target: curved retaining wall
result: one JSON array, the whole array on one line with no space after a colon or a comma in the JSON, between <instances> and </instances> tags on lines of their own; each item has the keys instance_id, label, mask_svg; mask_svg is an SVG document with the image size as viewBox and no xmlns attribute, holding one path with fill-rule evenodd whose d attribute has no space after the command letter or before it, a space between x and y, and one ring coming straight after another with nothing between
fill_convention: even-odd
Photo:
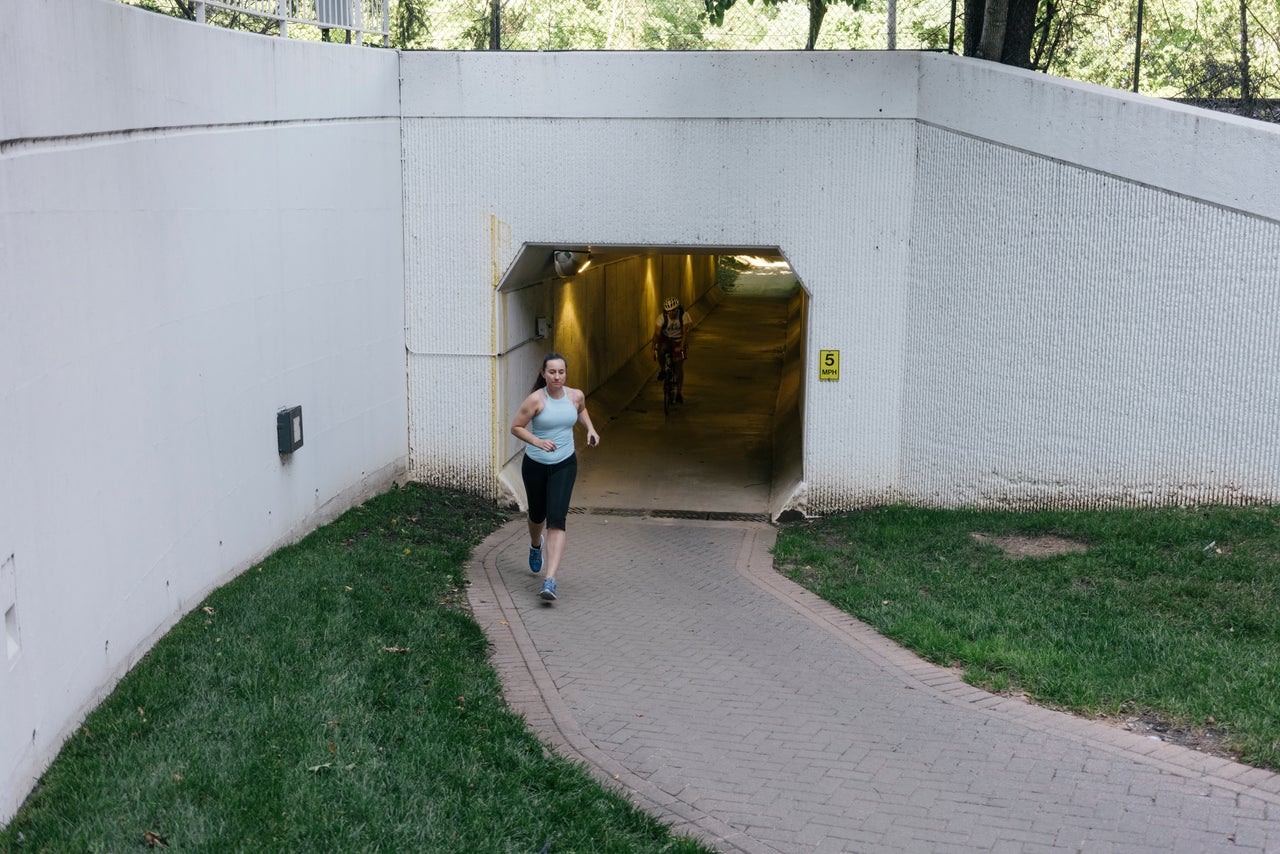
<instances>
[{"instance_id":1,"label":"curved retaining wall","mask_svg":"<svg viewBox=\"0 0 1280 854\"><path fill-rule=\"evenodd\" d=\"M5 636L0 656L0 822L10 817L69 732L160 634L218 584L403 474L406 458L397 62L394 54L226 33L101 0L4 0L0 45L0 609ZM277 453L276 410L296 404L303 407L303 446L288 458Z\"/></svg>"}]
</instances>

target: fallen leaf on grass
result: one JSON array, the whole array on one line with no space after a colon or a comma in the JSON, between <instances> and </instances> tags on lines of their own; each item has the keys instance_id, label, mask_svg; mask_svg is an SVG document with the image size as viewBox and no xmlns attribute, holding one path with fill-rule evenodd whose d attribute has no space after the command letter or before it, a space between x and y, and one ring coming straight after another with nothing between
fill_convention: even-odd
<instances>
[{"instance_id":1,"label":"fallen leaf on grass","mask_svg":"<svg viewBox=\"0 0 1280 854\"><path fill-rule=\"evenodd\" d=\"M383 646L382 651L388 653L406 653L410 651L411 648L394 646L384 647Z\"/></svg>"},{"instance_id":2,"label":"fallen leaf on grass","mask_svg":"<svg viewBox=\"0 0 1280 854\"><path fill-rule=\"evenodd\" d=\"M311 767L307 769L309 772L316 773L320 772L320 771L331 767L332 763L327 762L316 766Z\"/></svg>"},{"instance_id":3,"label":"fallen leaf on grass","mask_svg":"<svg viewBox=\"0 0 1280 854\"><path fill-rule=\"evenodd\" d=\"M167 846L168 842L166 838L159 834L150 830L146 830L143 835L146 843L149 847L160 847Z\"/></svg>"},{"instance_id":4,"label":"fallen leaf on grass","mask_svg":"<svg viewBox=\"0 0 1280 854\"><path fill-rule=\"evenodd\" d=\"M201 610L206 614L212 616L216 613L213 608L208 606L204 606Z\"/></svg>"}]
</instances>

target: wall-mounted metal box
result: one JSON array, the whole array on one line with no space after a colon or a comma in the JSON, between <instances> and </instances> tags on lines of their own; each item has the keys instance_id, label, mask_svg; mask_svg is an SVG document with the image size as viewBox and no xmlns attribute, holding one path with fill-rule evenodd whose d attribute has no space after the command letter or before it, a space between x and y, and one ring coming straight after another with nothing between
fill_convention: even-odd
<instances>
[{"instance_id":1,"label":"wall-mounted metal box","mask_svg":"<svg viewBox=\"0 0 1280 854\"><path fill-rule=\"evenodd\" d=\"M292 453L303 445L303 431L301 406L296 406L280 410L277 415L277 432L279 453L283 455Z\"/></svg>"}]
</instances>

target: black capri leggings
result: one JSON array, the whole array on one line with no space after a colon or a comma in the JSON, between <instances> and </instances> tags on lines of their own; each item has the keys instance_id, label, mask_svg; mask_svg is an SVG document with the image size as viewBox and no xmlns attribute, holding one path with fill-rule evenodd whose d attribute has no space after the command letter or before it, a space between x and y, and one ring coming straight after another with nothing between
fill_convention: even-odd
<instances>
[{"instance_id":1,"label":"black capri leggings","mask_svg":"<svg viewBox=\"0 0 1280 854\"><path fill-rule=\"evenodd\" d=\"M537 462L526 456L522 464L522 477L526 492L529 520L536 524L546 521L548 529L565 530L568 511L572 490L576 479L577 462L576 453L559 463L547 464Z\"/></svg>"}]
</instances>

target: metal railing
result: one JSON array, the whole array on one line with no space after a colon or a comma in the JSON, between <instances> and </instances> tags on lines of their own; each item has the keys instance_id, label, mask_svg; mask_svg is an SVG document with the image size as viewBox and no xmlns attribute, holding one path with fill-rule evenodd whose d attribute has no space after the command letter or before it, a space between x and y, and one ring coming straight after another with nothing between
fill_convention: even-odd
<instances>
[{"instance_id":1,"label":"metal railing","mask_svg":"<svg viewBox=\"0 0 1280 854\"><path fill-rule=\"evenodd\" d=\"M390 19L389 0L186 0L173 0L173 7L181 17L188 17L200 23L209 23L209 9L222 10L227 14L246 15L275 23L280 36L289 37L289 24L301 24L318 32L324 41L330 41L329 33L336 30L348 33L348 41L356 45L364 45L365 35L380 36L383 47L390 47ZM162 13L159 3L145 4Z\"/></svg>"}]
</instances>

